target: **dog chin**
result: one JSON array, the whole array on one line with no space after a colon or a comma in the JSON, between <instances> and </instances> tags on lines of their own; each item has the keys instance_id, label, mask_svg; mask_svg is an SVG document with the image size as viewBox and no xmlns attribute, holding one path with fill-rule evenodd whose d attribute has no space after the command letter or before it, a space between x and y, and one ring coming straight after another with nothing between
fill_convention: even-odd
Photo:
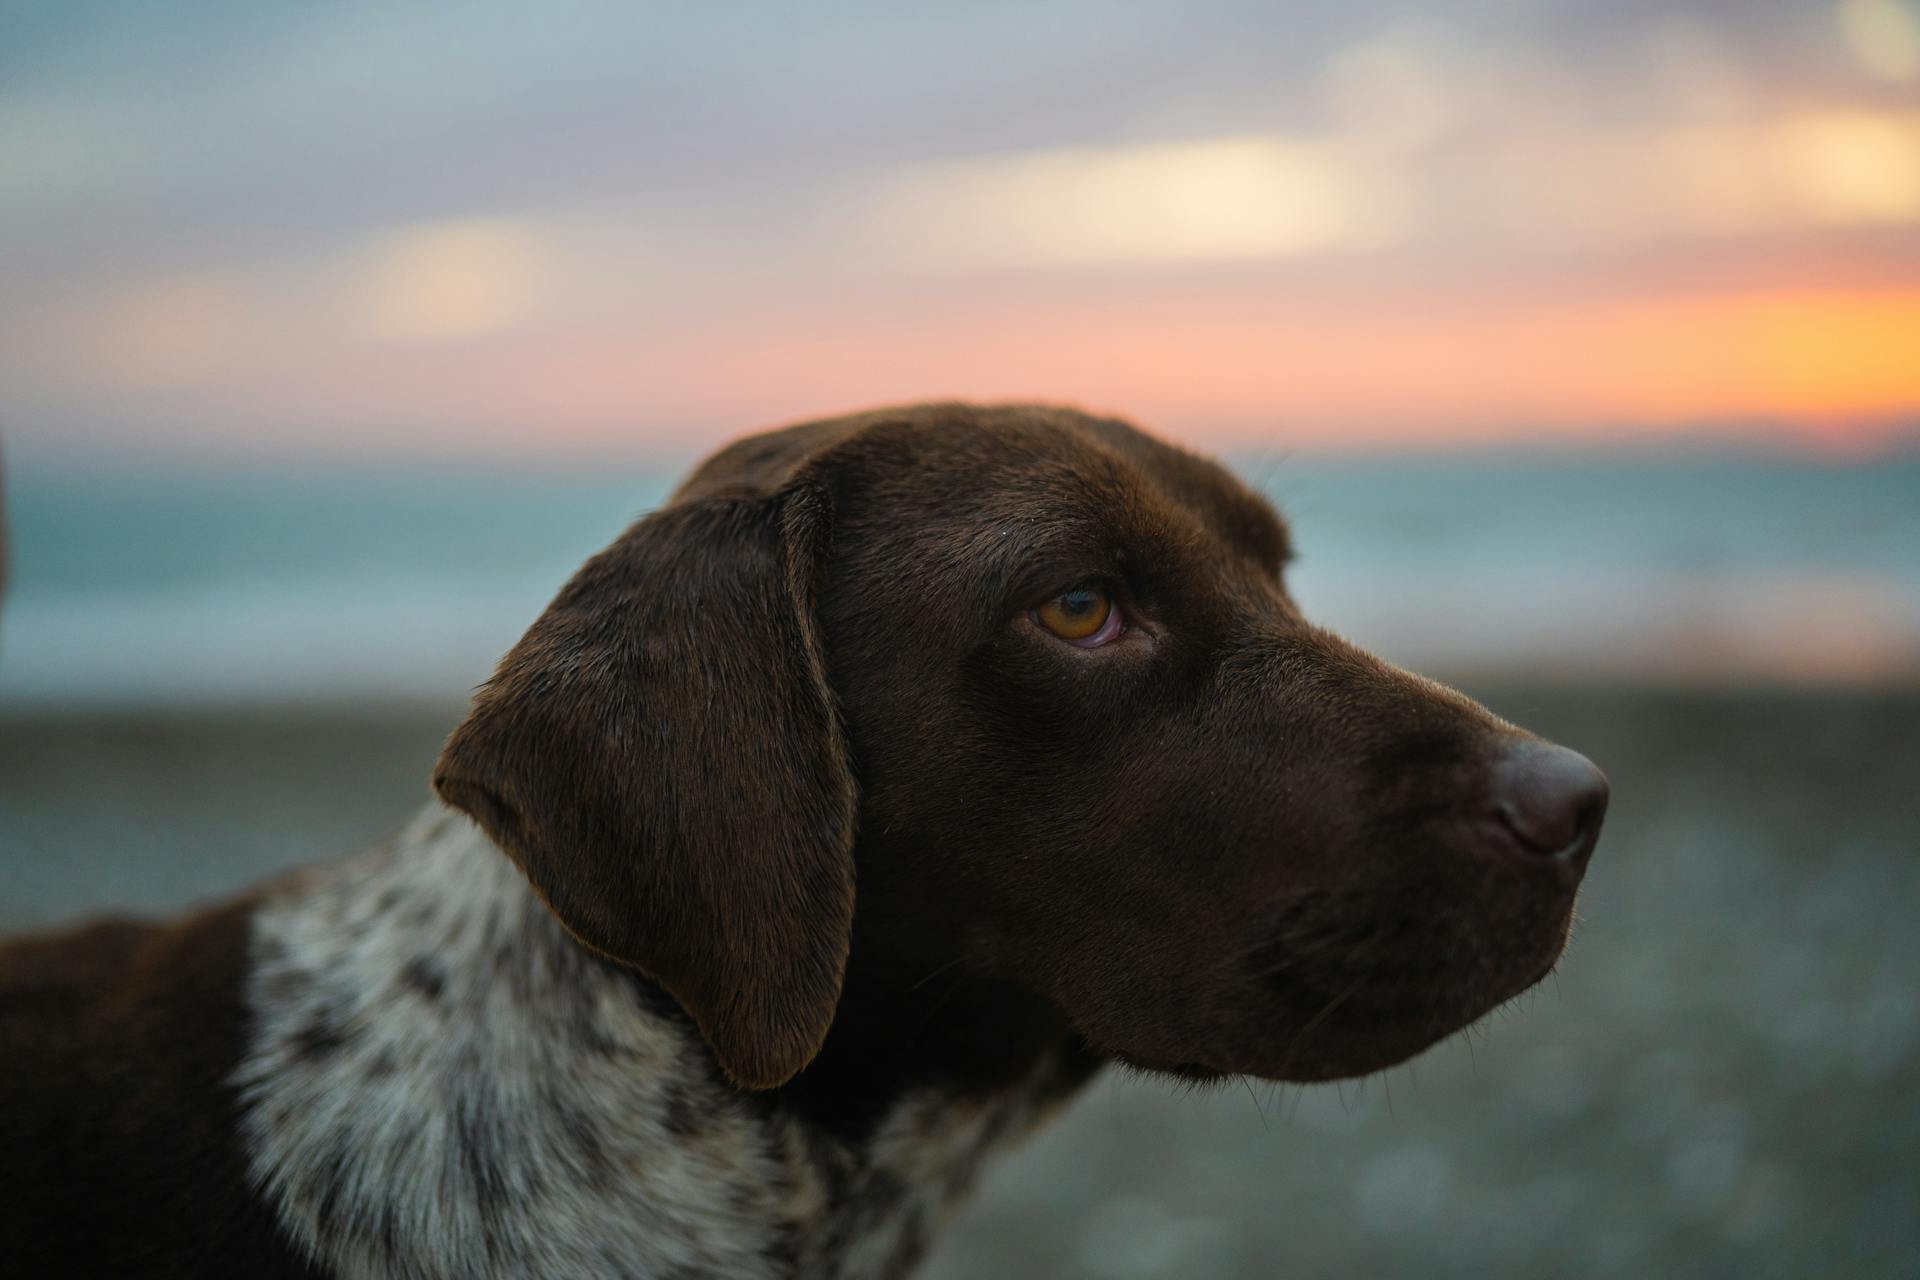
<instances>
[{"instance_id":1,"label":"dog chin","mask_svg":"<svg viewBox=\"0 0 1920 1280\"><path fill-rule=\"evenodd\" d=\"M1471 991L1431 994L1418 1003L1425 1013L1396 1019L1379 1015L1357 1016L1353 1028L1330 1023L1319 1034L1295 1035L1293 1044L1279 1059L1238 1069L1240 1073L1291 1083L1319 1083L1363 1077L1396 1067L1473 1025L1542 981L1557 966L1571 932L1571 909L1555 930L1541 958L1508 980L1476 983Z\"/></svg>"},{"instance_id":2,"label":"dog chin","mask_svg":"<svg viewBox=\"0 0 1920 1280\"><path fill-rule=\"evenodd\" d=\"M1266 1036L1250 1036L1245 1052L1227 1052L1196 1060L1172 1061L1112 1046L1104 1050L1113 1058L1135 1069L1201 1084L1243 1075L1276 1082L1309 1084L1361 1078L1397 1067L1472 1025L1542 981L1557 965L1571 933L1572 913L1570 906L1537 954L1507 979L1486 975L1471 983L1428 991L1396 993L1391 1002L1401 1010L1384 1009L1379 994L1357 990L1345 1009L1319 1010L1315 1017L1288 1020L1288 1026L1268 1025Z\"/></svg>"}]
</instances>

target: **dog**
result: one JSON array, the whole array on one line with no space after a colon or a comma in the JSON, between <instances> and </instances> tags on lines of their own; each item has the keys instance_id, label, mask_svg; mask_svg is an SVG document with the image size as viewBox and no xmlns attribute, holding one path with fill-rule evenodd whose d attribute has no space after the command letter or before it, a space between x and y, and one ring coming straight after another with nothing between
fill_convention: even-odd
<instances>
[{"instance_id":1,"label":"dog","mask_svg":"<svg viewBox=\"0 0 1920 1280\"><path fill-rule=\"evenodd\" d=\"M1220 467L1118 421L1047 407L927 405L791 426L726 446L568 582L481 689L433 770L437 801L398 837L339 864L308 868L175 923L108 920L0 948L0 1212L10 1275L848 1277L905 1275L991 1155L1016 1143L1112 1061L1189 1080L1325 1081L1383 1070L1471 1023L1541 979L1558 960L1607 801L1606 780L1586 758L1523 733L1457 692L1389 665L1306 621L1286 588L1290 533L1271 507Z\"/></svg>"}]
</instances>

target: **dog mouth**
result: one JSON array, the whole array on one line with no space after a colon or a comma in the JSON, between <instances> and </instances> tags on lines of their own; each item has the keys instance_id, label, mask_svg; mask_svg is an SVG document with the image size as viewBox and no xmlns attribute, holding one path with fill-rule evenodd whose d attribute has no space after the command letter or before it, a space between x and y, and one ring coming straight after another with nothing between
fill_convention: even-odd
<instances>
[{"instance_id":1,"label":"dog mouth","mask_svg":"<svg viewBox=\"0 0 1920 1280\"><path fill-rule=\"evenodd\" d=\"M1530 946L1488 951L1452 963L1428 950L1408 952L1405 961L1284 982L1277 973L1262 975L1266 989L1256 1014L1237 1020L1254 1027L1199 1057L1173 1057L1114 1045L1104 1051L1134 1069L1205 1085L1239 1074L1283 1083L1320 1083L1364 1077L1395 1067L1472 1026L1546 978L1558 964L1571 932L1573 913L1570 899L1543 937L1536 933Z\"/></svg>"},{"instance_id":2,"label":"dog mouth","mask_svg":"<svg viewBox=\"0 0 1920 1280\"><path fill-rule=\"evenodd\" d=\"M1400 961L1315 984L1313 988L1283 993L1289 1010L1284 1044L1266 1070L1254 1069L1262 1077L1298 1082L1342 1079L1371 1074L1397 1065L1473 1025L1540 983L1557 966L1572 932L1573 905L1571 893L1547 918L1527 921L1527 927L1500 932L1484 927L1471 939L1436 940L1411 948Z\"/></svg>"},{"instance_id":3,"label":"dog mouth","mask_svg":"<svg viewBox=\"0 0 1920 1280\"><path fill-rule=\"evenodd\" d=\"M1366 1076L1394 1067L1471 1026L1535 986L1556 968L1571 934L1574 902L1570 892L1545 903L1506 904L1503 911L1416 920L1392 913L1322 922L1304 935L1297 925L1256 952L1251 966L1257 987L1236 1016L1215 1018L1216 1025L1238 1024L1242 1032L1222 1035L1205 1055L1168 1060L1120 1050L1115 1056L1136 1067L1199 1082L1237 1074L1290 1083L1314 1083Z\"/></svg>"},{"instance_id":4,"label":"dog mouth","mask_svg":"<svg viewBox=\"0 0 1920 1280\"><path fill-rule=\"evenodd\" d=\"M1389 977L1357 978L1346 987L1322 998L1319 1008L1285 1032L1288 1041L1272 1063L1260 1063L1251 1073L1270 1079L1304 1083L1354 1078L1393 1068L1481 1021L1543 981L1557 966L1571 931L1572 913L1570 907L1546 943L1528 956L1516 952L1497 964L1487 959L1454 972L1444 965L1421 982ZM1296 1001L1295 1009L1310 1007Z\"/></svg>"}]
</instances>

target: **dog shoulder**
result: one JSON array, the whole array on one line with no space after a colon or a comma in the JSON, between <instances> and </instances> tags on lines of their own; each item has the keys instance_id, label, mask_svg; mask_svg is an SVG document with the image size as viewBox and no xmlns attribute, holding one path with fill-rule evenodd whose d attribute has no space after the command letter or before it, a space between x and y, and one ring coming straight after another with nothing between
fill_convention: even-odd
<instances>
[{"instance_id":1,"label":"dog shoulder","mask_svg":"<svg viewBox=\"0 0 1920 1280\"><path fill-rule=\"evenodd\" d=\"M239 1133L240 1101L228 1078L242 1054L246 1021L242 988L257 900L244 897L166 924L114 918L7 942L0 954L0 1255L32 1262L45 1274L119 1274L143 1268L177 1268L200 1275L302 1276L314 1274L285 1243L267 1206L251 1191Z\"/></svg>"}]
</instances>

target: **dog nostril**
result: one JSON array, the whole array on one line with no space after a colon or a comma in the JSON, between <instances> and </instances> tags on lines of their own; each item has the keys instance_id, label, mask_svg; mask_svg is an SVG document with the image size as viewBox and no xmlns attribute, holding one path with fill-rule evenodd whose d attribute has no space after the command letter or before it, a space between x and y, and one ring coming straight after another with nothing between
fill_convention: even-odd
<instances>
[{"instance_id":1,"label":"dog nostril","mask_svg":"<svg viewBox=\"0 0 1920 1280\"><path fill-rule=\"evenodd\" d=\"M1591 761L1574 751L1548 743L1526 742L1512 748L1493 765L1491 796L1497 816L1523 849L1535 855L1576 859L1589 852L1605 812L1608 796L1607 779Z\"/></svg>"}]
</instances>

